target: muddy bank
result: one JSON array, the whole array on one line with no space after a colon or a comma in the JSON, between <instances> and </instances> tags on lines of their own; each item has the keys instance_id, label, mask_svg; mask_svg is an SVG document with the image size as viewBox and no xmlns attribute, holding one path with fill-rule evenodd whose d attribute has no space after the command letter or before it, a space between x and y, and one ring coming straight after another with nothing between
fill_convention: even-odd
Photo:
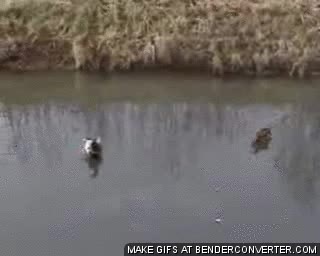
<instances>
[{"instance_id":1,"label":"muddy bank","mask_svg":"<svg viewBox=\"0 0 320 256\"><path fill-rule=\"evenodd\" d=\"M303 76L317 73L320 69L320 52L319 43L320 11L315 0L284 0L280 2L273 0L266 2L262 0L242 0L220 1L205 0L149 1L121 0L117 1L105 0L91 0L86 2L73 0L55 2L27 3L8 7L0 11L0 68L14 70L75 69L108 71L153 68L209 70L213 75L238 74L272 75L279 74L295 76Z\"/></svg>"}]
</instances>

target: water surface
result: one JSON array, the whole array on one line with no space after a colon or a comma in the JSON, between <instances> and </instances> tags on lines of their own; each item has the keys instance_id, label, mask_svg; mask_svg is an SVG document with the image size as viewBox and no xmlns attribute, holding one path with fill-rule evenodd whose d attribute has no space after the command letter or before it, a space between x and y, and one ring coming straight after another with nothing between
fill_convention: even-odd
<instances>
[{"instance_id":1,"label":"water surface","mask_svg":"<svg viewBox=\"0 0 320 256\"><path fill-rule=\"evenodd\" d=\"M129 242L319 242L320 232L317 225L320 215L319 173L320 157L320 89L315 81L271 80L217 80L201 75L180 75L168 73L154 74L132 74L107 76L65 73L35 73L20 74L0 73L0 241L1 254L22 256L51 255L123 255L123 245ZM79 153L82 137L100 135L104 146L103 161L99 166L89 165ZM250 152L250 144L256 130L272 123L273 140L268 150L255 155ZM285 114L288 118L280 119Z\"/></svg>"}]
</instances>

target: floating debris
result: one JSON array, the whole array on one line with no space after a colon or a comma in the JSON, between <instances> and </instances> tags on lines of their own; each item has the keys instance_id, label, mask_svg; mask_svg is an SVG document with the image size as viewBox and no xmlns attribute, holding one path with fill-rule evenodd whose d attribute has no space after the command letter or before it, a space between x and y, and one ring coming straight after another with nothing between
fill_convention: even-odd
<instances>
[{"instance_id":1,"label":"floating debris","mask_svg":"<svg viewBox=\"0 0 320 256\"><path fill-rule=\"evenodd\" d=\"M222 219L220 218L216 218L215 221L217 224L221 224L222 223Z\"/></svg>"}]
</instances>

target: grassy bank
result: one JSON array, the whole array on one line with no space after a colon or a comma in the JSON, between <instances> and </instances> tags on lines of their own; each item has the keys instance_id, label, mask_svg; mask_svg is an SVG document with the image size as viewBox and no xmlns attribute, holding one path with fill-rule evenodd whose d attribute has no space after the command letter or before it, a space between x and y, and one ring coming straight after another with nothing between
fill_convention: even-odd
<instances>
[{"instance_id":1,"label":"grassy bank","mask_svg":"<svg viewBox=\"0 0 320 256\"><path fill-rule=\"evenodd\" d=\"M13 69L28 70L49 69L126 70L137 68L158 68L181 69L188 68L200 70L210 70L213 74L220 75L233 73L244 74L285 74L302 76L320 71L320 9L316 5L317 1L313 0L179 0L73 0L68 2L60 1L46 2L27 2L9 6L0 11L0 63L2 69Z\"/></svg>"}]
</instances>

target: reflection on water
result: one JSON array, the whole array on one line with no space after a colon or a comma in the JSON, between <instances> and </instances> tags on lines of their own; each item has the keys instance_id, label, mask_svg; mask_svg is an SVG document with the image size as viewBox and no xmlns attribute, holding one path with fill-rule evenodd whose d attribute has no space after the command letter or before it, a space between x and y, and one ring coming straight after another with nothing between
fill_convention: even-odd
<instances>
[{"instance_id":1,"label":"reflection on water","mask_svg":"<svg viewBox=\"0 0 320 256\"><path fill-rule=\"evenodd\" d=\"M63 87L50 87L25 103L20 91L12 92L0 87L0 91L5 95L0 113L0 163L1 167L0 191L1 195L0 246L5 255L105 255L106 251L113 255L122 255L125 243L137 241L168 242L287 242L316 241L320 234L315 224L319 217L319 158L320 118L316 99L319 92L313 88L299 89L301 93L288 96L289 89L280 85L274 87L276 92L272 99L258 96L270 90L265 84L245 90L234 82L215 83L211 86L200 80L197 92L192 86L195 82L173 78L165 85L161 79L133 77L131 91L134 98L127 97L118 91L117 87L127 86L127 80L82 77L77 73L75 88ZM80 153L82 138L100 136L104 147L103 160L83 159ZM256 155L250 152L250 146L257 130L272 123L273 138L268 149ZM181 80L185 83L190 83L190 89L179 93L175 85ZM288 119L276 119L283 114L288 114ZM51 100L40 101L41 95ZM143 95L148 95L149 101L145 101ZM89 88L96 88L96 94Z\"/></svg>"},{"instance_id":2,"label":"reflection on water","mask_svg":"<svg viewBox=\"0 0 320 256\"><path fill-rule=\"evenodd\" d=\"M296 114L295 117L291 120L289 128L282 127L281 132L281 145L278 150L277 156L275 159L277 166L283 173L285 180L284 180L289 186L295 199L296 199L301 203L312 207L316 205L319 199L319 174L320 160L319 156L320 150L319 140L320 136L320 127L319 116L317 112L317 104L310 103L309 106L300 106L295 109ZM314 104L314 108L310 106Z\"/></svg>"},{"instance_id":3,"label":"reflection on water","mask_svg":"<svg viewBox=\"0 0 320 256\"><path fill-rule=\"evenodd\" d=\"M92 178L96 178L97 177L99 173L99 169L102 162L102 158L98 158L94 157L96 158L87 158L86 160L88 164L88 166L91 171L90 175Z\"/></svg>"}]
</instances>

